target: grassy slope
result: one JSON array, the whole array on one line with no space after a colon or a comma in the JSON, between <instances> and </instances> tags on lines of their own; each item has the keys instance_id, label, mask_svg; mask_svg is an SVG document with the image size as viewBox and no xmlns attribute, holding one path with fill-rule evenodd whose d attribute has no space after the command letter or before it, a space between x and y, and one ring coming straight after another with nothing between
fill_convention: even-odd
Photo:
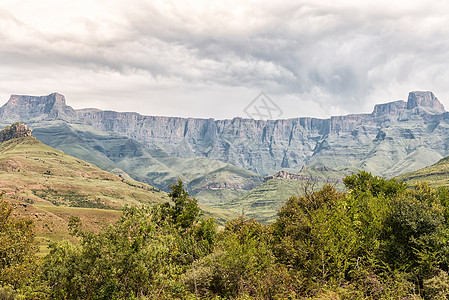
<instances>
[{"instance_id":1,"label":"grassy slope","mask_svg":"<svg viewBox=\"0 0 449 300\"><path fill-rule=\"evenodd\" d=\"M40 142L31 136L8 141L0 144L0 191L6 192L5 198L16 207L15 214L29 217L35 220L37 234L44 252L46 243L53 240L70 239L67 228L70 216L78 216L89 229L96 230L118 219L121 214L120 208L126 205L139 205L143 203L157 203L169 201L167 194L156 189L149 185L115 175L104 171L93 165L54 149ZM217 218L217 222L222 223L236 216L228 210L200 205L205 215Z\"/></svg>"},{"instance_id":2,"label":"grassy slope","mask_svg":"<svg viewBox=\"0 0 449 300\"><path fill-rule=\"evenodd\" d=\"M161 149L148 149L141 144L129 138L114 133L97 131L90 126L75 124L70 125L62 122L48 122L36 124L33 133L38 139L46 144L79 158L94 164L105 170L118 174L125 172L138 181L145 182L162 189L168 191L170 182L176 182L177 178L181 178L191 193L196 194L205 186L215 183L220 184L224 183L231 184L238 182L253 186L262 179L255 173L237 168L229 164L206 158L178 158L170 156ZM206 204L219 203L231 198L224 198L228 193L220 191L210 190L205 193L199 193L197 197L199 202ZM233 190L234 194L243 194L247 190Z\"/></svg>"},{"instance_id":3,"label":"grassy slope","mask_svg":"<svg viewBox=\"0 0 449 300\"><path fill-rule=\"evenodd\" d=\"M447 157L442 159L436 163L432 165L413 172L407 173L400 176L396 177L397 179L406 181L407 183L411 185L419 181L428 181L430 185L434 187L445 186L449 186L449 157Z\"/></svg>"},{"instance_id":4,"label":"grassy slope","mask_svg":"<svg viewBox=\"0 0 449 300\"><path fill-rule=\"evenodd\" d=\"M34 222L37 236L36 237L40 247L40 254L43 255L48 252L47 242L57 241L65 239L70 240L75 240L70 235L68 229L68 224L71 217L79 217L82 222L84 227L88 229L96 232L119 219L121 215L121 210L114 210L90 208L83 208L75 207L28 204L6 197L7 201L15 206L14 214L19 216L31 218Z\"/></svg>"},{"instance_id":5,"label":"grassy slope","mask_svg":"<svg viewBox=\"0 0 449 300\"><path fill-rule=\"evenodd\" d=\"M43 250L47 241L69 238L67 227L69 216L78 216L90 229L95 230L118 219L121 214L120 208L124 205L137 205L143 203L157 203L169 200L166 194L157 190L150 186L133 180L126 180L115 175L104 171L95 166L65 154L41 143L32 137L26 137L0 143L0 190L6 192L5 198L16 207L15 214L29 217L35 220L37 234Z\"/></svg>"},{"instance_id":6,"label":"grassy slope","mask_svg":"<svg viewBox=\"0 0 449 300\"><path fill-rule=\"evenodd\" d=\"M228 201L244 194L262 182L262 178L258 175L250 171L244 170L228 164L223 167L206 174L190 182L190 186L195 193L195 195L200 202L209 205L215 205L215 206Z\"/></svg>"},{"instance_id":7,"label":"grassy slope","mask_svg":"<svg viewBox=\"0 0 449 300\"><path fill-rule=\"evenodd\" d=\"M148 185L131 180L126 180L115 175L104 171L93 165L63 153L41 143L32 137L26 137L5 142L0 144L0 186L10 197L18 200L40 204L49 204L73 206L84 206L88 205L100 208L118 208L126 204L136 204L144 202L153 203L163 201L167 199L164 193Z\"/></svg>"},{"instance_id":8,"label":"grassy slope","mask_svg":"<svg viewBox=\"0 0 449 300\"><path fill-rule=\"evenodd\" d=\"M247 193L249 191L237 191L229 189L211 190L205 189L201 190L195 194L196 199L201 203L206 205L210 205L215 207L219 207L222 203L226 203L230 200L240 197Z\"/></svg>"},{"instance_id":9,"label":"grassy slope","mask_svg":"<svg viewBox=\"0 0 449 300\"><path fill-rule=\"evenodd\" d=\"M269 223L275 220L278 211L289 197L298 194L301 188L301 183L298 181L286 179L281 180L277 179L272 179L263 183L242 196L220 206L219 207L233 211L237 214L243 214L246 216L254 218L259 221Z\"/></svg>"},{"instance_id":10,"label":"grassy slope","mask_svg":"<svg viewBox=\"0 0 449 300\"><path fill-rule=\"evenodd\" d=\"M321 171L311 167L304 167L298 174L311 177L314 181L300 181L288 179L271 179L254 188L249 192L228 202L218 206L218 207L230 210L237 214L244 214L247 216L252 217L261 222L270 223L275 220L278 211L289 197L302 194L306 186L315 190L321 188L325 183L335 184L338 189L343 189L342 183L336 181L351 173L347 170L339 171Z\"/></svg>"}]
</instances>

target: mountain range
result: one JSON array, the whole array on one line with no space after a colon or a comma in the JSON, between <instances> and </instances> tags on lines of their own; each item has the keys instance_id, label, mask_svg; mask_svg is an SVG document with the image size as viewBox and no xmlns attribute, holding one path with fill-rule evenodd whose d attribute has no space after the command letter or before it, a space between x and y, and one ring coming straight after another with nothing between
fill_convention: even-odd
<instances>
[{"instance_id":1,"label":"mountain range","mask_svg":"<svg viewBox=\"0 0 449 300\"><path fill-rule=\"evenodd\" d=\"M120 217L122 207L127 206L140 206L144 204L151 204L167 202L171 199L166 193L146 184L101 170L96 166L64 153L40 142L33 136L31 130L22 123L16 123L0 131L0 199L5 199L15 207L15 214L28 217L34 220L37 237L44 253L48 241L55 241L63 239L74 239L69 235L68 226L71 217L80 217L87 228L96 231L106 226ZM201 209L206 216L213 216L219 225L230 219L236 217L233 213L227 210L200 205Z\"/></svg>"},{"instance_id":2,"label":"mountain range","mask_svg":"<svg viewBox=\"0 0 449 300\"><path fill-rule=\"evenodd\" d=\"M392 177L428 166L448 155L449 125L449 115L432 92L415 91L409 93L407 101L400 100L376 105L371 114L355 114L324 119L305 117L280 120L259 120L236 118L229 120L144 116L137 113L106 111L91 108L75 110L67 104L64 95L56 93L45 96L12 95L5 105L0 108L0 125L5 126L18 121L24 122L33 129L33 136L48 145L96 165L105 170L144 182L165 190L178 177L184 180L189 190L198 196L200 201L210 204L220 204L239 198L263 182L263 177L271 175L282 170L297 173L305 165L315 167L325 166L332 169L353 171L361 169L383 176Z\"/></svg>"}]
</instances>

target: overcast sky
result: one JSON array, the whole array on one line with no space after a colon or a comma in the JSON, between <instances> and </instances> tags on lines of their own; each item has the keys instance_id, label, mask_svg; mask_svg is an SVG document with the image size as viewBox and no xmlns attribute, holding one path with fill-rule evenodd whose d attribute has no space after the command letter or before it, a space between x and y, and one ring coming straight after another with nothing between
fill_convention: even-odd
<instances>
[{"instance_id":1,"label":"overcast sky","mask_svg":"<svg viewBox=\"0 0 449 300\"><path fill-rule=\"evenodd\" d=\"M407 98L408 92L415 90L432 90L449 111L449 6L448 1L337 1L333 0L281 1L203 1L39 0L0 0L0 105L5 104L11 94L45 95L55 91L64 94L69 105L78 108L92 107L121 111L136 111L142 114L214 118L219 119L245 115L244 110L261 91L265 92L283 112L281 118L308 116L318 117L372 111L374 104Z\"/></svg>"}]
</instances>

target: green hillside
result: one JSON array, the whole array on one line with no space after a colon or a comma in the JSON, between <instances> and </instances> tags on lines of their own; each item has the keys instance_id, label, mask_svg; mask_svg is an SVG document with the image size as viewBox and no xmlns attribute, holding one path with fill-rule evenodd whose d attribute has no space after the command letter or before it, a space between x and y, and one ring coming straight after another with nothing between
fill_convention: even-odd
<instances>
[{"instance_id":1,"label":"green hillside","mask_svg":"<svg viewBox=\"0 0 449 300\"><path fill-rule=\"evenodd\" d=\"M260 176L250 171L237 168L237 167L228 164L218 169L197 178L190 182L190 187L195 194L196 198L202 203L210 205L216 205L228 201L244 194L262 182L262 180Z\"/></svg>"},{"instance_id":2,"label":"green hillside","mask_svg":"<svg viewBox=\"0 0 449 300\"><path fill-rule=\"evenodd\" d=\"M261 182L261 177L253 172L241 169L226 163L202 157L180 158L168 155L164 150L159 148L151 149L132 139L112 132L99 131L91 126L54 121L34 124L33 134L37 139L50 146L71 155L96 165L104 170L120 175L125 178L129 176L141 182L145 182L165 191L169 191L170 183L176 182L178 178L182 179L189 192L197 197L199 202L205 204L217 204L233 198L246 192ZM229 191L234 197L227 198Z\"/></svg>"},{"instance_id":3,"label":"green hillside","mask_svg":"<svg viewBox=\"0 0 449 300\"><path fill-rule=\"evenodd\" d=\"M276 217L278 210L280 209L287 199L294 195L299 195L301 188L301 182L295 180L283 179L272 179L263 183L245 194L219 206L219 207L231 210L238 214L244 214L244 215L255 219L261 222L268 223L272 222Z\"/></svg>"},{"instance_id":4,"label":"green hillside","mask_svg":"<svg viewBox=\"0 0 449 300\"><path fill-rule=\"evenodd\" d=\"M447 157L442 159L436 163L432 165L413 172L407 173L397 177L395 177L399 180L406 181L410 185L411 185L419 181L427 181L431 186L436 187L445 186L449 186L449 157Z\"/></svg>"},{"instance_id":5,"label":"green hillside","mask_svg":"<svg viewBox=\"0 0 449 300\"><path fill-rule=\"evenodd\" d=\"M25 137L7 141L0 144L0 187L9 197L31 203L52 205L63 205L77 207L119 208L126 204L151 203L166 201L166 197L164 193L150 186L133 180L125 179L113 174L104 171L95 166L51 148L38 141L33 137Z\"/></svg>"},{"instance_id":6,"label":"green hillside","mask_svg":"<svg viewBox=\"0 0 449 300\"><path fill-rule=\"evenodd\" d=\"M278 211L282 206L291 196L302 195L305 189L314 190L320 189L327 183L335 186L339 189L343 189L343 185L341 179L350 174L350 170L343 170L339 171L324 167L309 167L305 166L296 174L279 172L275 175L266 178L267 180L247 193L235 198L228 202L218 206L219 207L230 210L238 214L243 214L264 223L270 223L275 220ZM286 178L281 178L282 174L287 177L290 176L298 176L297 180Z\"/></svg>"},{"instance_id":7,"label":"green hillside","mask_svg":"<svg viewBox=\"0 0 449 300\"><path fill-rule=\"evenodd\" d=\"M105 225L117 220L121 214L121 208L126 205L140 205L144 203L161 203L169 200L167 194L149 185L127 178L106 172L93 165L54 149L40 142L32 136L13 139L0 143L0 191L5 193L4 197L15 206L18 215L27 216L36 220L36 232L43 248L48 240L57 240L69 238L67 227L68 221L71 216L78 216L87 227L93 230L99 230ZM212 208L202 205L205 214L216 218L220 224L236 216L231 212L220 208Z\"/></svg>"},{"instance_id":8,"label":"green hillside","mask_svg":"<svg viewBox=\"0 0 449 300\"><path fill-rule=\"evenodd\" d=\"M0 143L0 191L5 192L5 196L17 209L17 213L24 216L29 216L36 220L36 229L38 236L42 241L68 238L67 224L70 216L79 216L91 229L100 229L102 225L107 224L119 218L121 208L125 205L138 205L142 203L158 203L168 201L167 194L151 186L130 179L126 179L104 171L93 165L54 149L40 142L31 136L13 139Z\"/></svg>"}]
</instances>

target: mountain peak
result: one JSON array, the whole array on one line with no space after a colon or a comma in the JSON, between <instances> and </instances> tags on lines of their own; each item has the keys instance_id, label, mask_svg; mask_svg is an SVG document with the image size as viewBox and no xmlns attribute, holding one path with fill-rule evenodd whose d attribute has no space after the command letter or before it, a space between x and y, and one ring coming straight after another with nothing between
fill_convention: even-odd
<instances>
[{"instance_id":1,"label":"mountain peak","mask_svg":"<svg viewBox=\"0 0 449 300\"><path fill-rule=\"evenodd\" d=\"M61 104L66 105L66 101L64 95L60 94L56 92L47 96L47 100L48 99L56 104Z\"/></svg>"},{"instance_id":2,"label":"mountain peak","mask_svg":"<svg viewBox=\"0 0 449 300\"><path fill-rule=\"evenodd\" d=\"M57 118L63 116L74 117L76 114L72 107L66 105L65 97L61 94L57 93L53 93L46 96L11 95L9 100L0 110L0 117L4 120L23 120L46 117Z\"/></svg>"},{"instance_id":3,"label":"mountain peak","mask_svg":"<svg viewBox=\"0 0 449 300\"><path fill-rule=\"evenodd\" d=\"M5 127L4 129L0 131L0 142L4 142L13 139L23 137L32 136L31 130L24 124L20 122L17 122L10 126Z\"/></svg>"},{"instance_id":4,"label":"mountain peak","mask_svg":"<svg viewBox=\"0 0 449 300\"><path fill-rule=\"evenodd\" d=\"M434 110L443 112L444 111L444 107L438 99L432 92L428 91L414 91L409 93L407 104L407 109L412 109L416 107L420 107L434 109Z\"/></svg>"},{"instance_id":5,"label":"mountain peak","mask_svg":"<svg viewBox=\"0 0 449 300\"><path fill-rule=\"evenodd\" d=\"M50 94L46 96L37 96L19 95L15 94L11 95L11 96L6 105L9 106L14 106L27 104L36 103L42 104L42 103L55 105L53 104L60 104L65 105L66 101L64 95L55 92Z\"/></svg>"},{"instance_id":6,"label":"mountain peak","mask_svg":"<svg viewBox=\"0 0 449 300\"><path fill-rule=\"evenodd\" d=\"M394 115L398 113L400 111L404 110L407 106L406 102L402 100L397 100L399 101L395 101L382 104L376 104L372 113L372 115L376 116L387 115Z\"/></svg>"}]
</instances>

